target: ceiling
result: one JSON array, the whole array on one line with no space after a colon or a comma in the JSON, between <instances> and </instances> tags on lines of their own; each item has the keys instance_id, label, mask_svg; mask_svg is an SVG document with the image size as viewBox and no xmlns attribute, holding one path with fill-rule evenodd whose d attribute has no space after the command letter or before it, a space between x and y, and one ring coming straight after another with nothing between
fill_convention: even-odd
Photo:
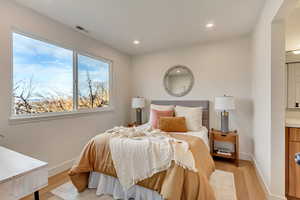
<instances>
[{"instance_id":1,"label":"ceiling","mask_svg":"<svg viewBox=\"0 0 300 200\"><path fill-rule=\"evenodd\" d=\"M300 3L299 6L291 12L286 21L286 50L289 51L293 50L300 49Z\"/></svg>"},{"instance_id":2,"label":"ceiling","mask_svg":"<svg viewBox=\"0 0 300 200\"><path fill-rule=\"evenodd\" d=\"M108 45L128 54L133 55L141 54L158 50L188 45L197 42L203 42L215 40L220 40L248 33L251 31L255 24L265 0L15 0L19 3L36 11L71 27L79 25L88 30L90 36L103 42ZM214 23L215 27L208 30L205 26L208 23ZM140 40L140 45L134 45L132 40Z\"/></svg>"}]
</instances>

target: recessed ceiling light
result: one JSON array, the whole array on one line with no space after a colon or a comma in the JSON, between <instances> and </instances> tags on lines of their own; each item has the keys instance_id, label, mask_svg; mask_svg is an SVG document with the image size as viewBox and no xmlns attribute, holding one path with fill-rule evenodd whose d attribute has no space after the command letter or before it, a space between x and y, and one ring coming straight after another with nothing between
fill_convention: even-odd
<instances>
[{"instance_id":1,"label":"recessed ceiling light","mask_svg":"<svg viewBox=\"0 0 300 200\"><path fill-rule=\"evenodd\" d=\"M132 42L136 45L140 44L140 41L139 40L135 40Z\"/></svg>"},{"instance_id":2,"label":"recessed ceiling light","mask_svg":"<svg viewBox=\"0 0 300 200\"><path fill-rule=\"evenodd\" d=\"M180 73L182 71L178 70L177 69L176 73Z\"/></svg>"},{"instance_id":3,"label":"recessed ceiling light","mask_svg":"<svg viewBox=\"0 0 300 200\"><path fill-rule=\"evenodd\" d=\"M207 23L206 26L206 28L211 28L215 26L213 23Z\"/></svg>"},{"instance_id":4,"label":"recessed ceiling light","mask_svg":"<svg viewBox=\"0 0 300 200\"><path fill-rule=\"evenodd\" d=\"M294 53L292 54L296 54L296 55L300 54L300 50L296 50L292 52Z\"/></svg>"}]
</instances>

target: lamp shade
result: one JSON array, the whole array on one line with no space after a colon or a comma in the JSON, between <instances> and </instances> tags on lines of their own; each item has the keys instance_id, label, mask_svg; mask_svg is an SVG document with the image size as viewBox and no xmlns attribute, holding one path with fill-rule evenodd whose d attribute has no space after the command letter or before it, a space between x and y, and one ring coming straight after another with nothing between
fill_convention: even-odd
<instances>
[{"instance_id":1,"label":"lamp shade","mask_svg":"<svg viewBox=\"0 0 300 200\"><path fill-rule=\"evenodd\" d=\"M235 109L235 105L234 98L233 96L221 96L219 97L215 97L215 110L223 110L221 111L228 110L233 110Z\"/></svg>"},{"instance_id":2,"label":"lamp shade","mask_svg":"<svg viewBox=\"0 0 300 200\"><path fill-rule=\"evenodd\" d=\"M132 108L144 108L145 106L145 99L141 97L135 97L133 98L132 99Z\"/></svg>"}]
</instances>

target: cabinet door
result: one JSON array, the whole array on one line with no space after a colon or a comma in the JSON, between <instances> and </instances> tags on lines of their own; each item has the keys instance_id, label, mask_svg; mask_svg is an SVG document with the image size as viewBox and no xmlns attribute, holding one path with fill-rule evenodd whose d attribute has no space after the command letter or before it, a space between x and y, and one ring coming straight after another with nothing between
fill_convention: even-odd
<instances>
[{"instance_id":1,"label":"cabinet door","mask_svg":"<svg viewBox=\"0 0 300 200\"><path fill-rule=\"evenodd\" d=\"M291 108L297 107L296 104L297 102L298 104L298 108L300 105L299 106L300 100L300 63L290 63L287 65L288 73L288 107Z\"/></svg>"},{"instance_id":2,"label":"cabinet door","mask_svg":"<svg viewBox=\"0 0 300 200\"><path fill-rule=\"evenodd\" d=\"M300 142L289 142L289 196L300 198L300 165L297 164L295 160L295 155L298 153L300 153Z\"/></svg>"}]
</instances>

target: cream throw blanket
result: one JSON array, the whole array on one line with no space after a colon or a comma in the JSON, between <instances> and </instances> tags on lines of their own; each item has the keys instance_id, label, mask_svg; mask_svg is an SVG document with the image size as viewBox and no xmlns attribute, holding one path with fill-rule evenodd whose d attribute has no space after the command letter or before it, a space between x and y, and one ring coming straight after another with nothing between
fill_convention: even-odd
<instances>
[{"instance_id":1,"label":"cream throw blanket","mask_svg":"<svg viewBox=\"0 0 300 200\"><path fill-rule=\"evenodd\" d=\"M127 190L139 181L146 179L157 173L169 169L173 160L177 164L187 169L197 172L193 155L189 148L188 143L181 140L177 140L158 130L153 130L150 128L134 128L116 127L106 132L111 133L110 145L110 149L115 169L120 182L124 189Z\"/></svg>"}]
</instances>

